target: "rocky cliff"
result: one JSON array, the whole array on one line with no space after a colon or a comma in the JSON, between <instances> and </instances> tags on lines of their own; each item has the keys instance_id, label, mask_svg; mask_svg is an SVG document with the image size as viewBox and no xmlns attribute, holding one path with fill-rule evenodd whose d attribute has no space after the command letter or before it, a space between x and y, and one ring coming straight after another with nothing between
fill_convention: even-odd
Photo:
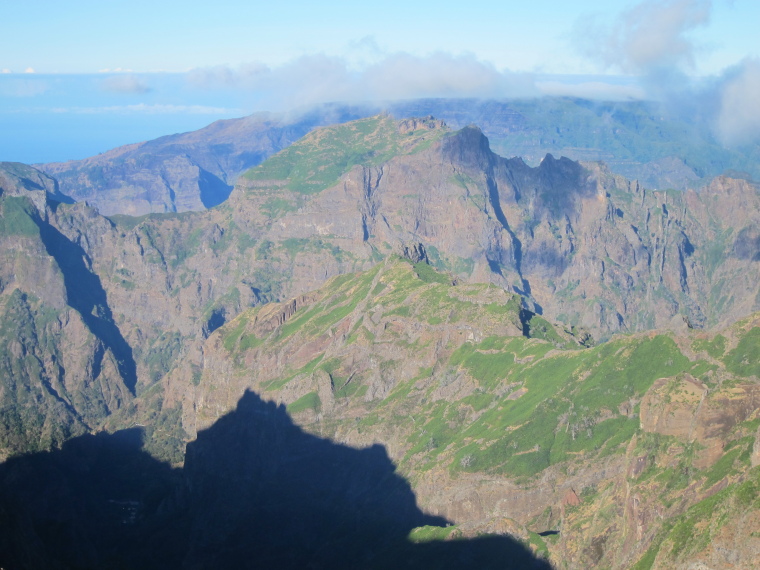
<instances>
[{"instance_id":1,"label":"rocky cliff","mask_svg":"<svg viewBox=\"0 0 760 570\"><path fill-rule=\"evenodd\" d=\"M0 401L2 429L0 433L0 456L59 445L69 438L95 427L132 397L136 378L131 349L121 336L114 321L99 277L92 272L88 258L80 246L68 240L49 223L60 203L54 201L55 187L51 180L30 168L13 165L0 170L1 195L0 246L2 260L0 264L0 374Z\"/></svg>"},{"instance_id":2,"label":"rocky cliff","mask_svg":"<svg viewBox=\"0 0 760 570\"><path fill-rule=\"evenodd\" d=\"M216 329L249 306L304 294L334 275L370 267L392 253L408 252L463 281L488 282L522 296L526 308L571 327L586 329L601 340L618 331L712 326L730 322L758 309L758 188L745 181L720 177L701 192L652 192L609 173L601 164L582 164L547 156L537 168L494 154L480 130L470 127L454 133L439 121L428 119L396 121L386 115L318 130L241 177L228 202L205 212L105 218L86 204L58 204L53 181L32 169L3 188L22 188L21 178L37 185L30 190L4 190L5 207L18 212L6 217L3 289L7 295L17 288L58 310L71 310L104 345L95 361L113 362L127 391L138 393L151 387Z\"/></svg>"}]
</instances>

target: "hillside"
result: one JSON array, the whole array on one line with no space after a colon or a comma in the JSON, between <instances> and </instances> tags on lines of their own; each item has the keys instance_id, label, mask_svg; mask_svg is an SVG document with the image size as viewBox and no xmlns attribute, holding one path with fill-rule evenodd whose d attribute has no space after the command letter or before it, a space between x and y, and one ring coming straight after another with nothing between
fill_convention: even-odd
<instances>
[{"instance_id":1,"label":"hillside","mask_svg":"<svg viewBox=\"0 0 760 570\"><path fill-rule=\"evenodd\" d=\"M357 448L380 443L411 483L423 509L457 524L438 536L465 537L502 528L548 553L556 567L580 568L588 566L666 568L688 561L712 562L727 548L737 561L750 566L755 559L757 536L743 543L735 538L735 530L752 524L760 514L757 498L760 387L755 356L760 352L757 314L718 333L647 334L619 337L592 349L578 345L579 338L520 308L517 298L484 284L457 284L425 265L390 259L365 273L336 278L319 291L294 301L248 310L210 337L201 353L166 378L167 401L181 406L184 427L190 435L217 421L247 389L283 405L305 430ZM199 372L191 388L187 383L194 365Z\"/></svg>"},{"instance_id":2,"label":"hillside","mask_svg":"<svg viewBox=\"0 0 760 570\"><path fill-rule=\"evenodd\" d=\"M27 539L42 542L34 556L50 560L118 560L126 567L165 567L181 560L235 567L242 560L268 560L272 564L301 564L305 557L333 567L350 567L357 556L369 556L380 567L460 560L460 567L523 568L549 560L555 568L663 568L700 563L719 567L725 557L749 567L755 563L757 537L736 538L760 518L758 452L760 388L757 363L760 318L756 315L719 332L649 333L617 337L597 347L583 347L588 340L521 308L519 297L487 284L461 283L425 264L391 256L368 271L332 278L321 289L283 303L272 303L244 311L184 357L170 374L106 421L115 435L73 439L59 452L15 458L1 466L0 516L11 517L15 541L0 552L20 557ZM133 426L140 425L147 450L176 447L176 421L188 443L183 469L170 471L139 450L141 438ZM101 522L80 527L88 547L72 536L61 551L37 530L45 520L68 521L65 528L80 528L79 517ZM18 472L36 473L28 488ZM67 489L55 498L38 489ZM58 480L56 486L44 481L48 472Z\"/></svg>"},{"instance_id":3,"label":"hillside","mask_svg":"<svg viewBox=\"0 0 760 570\"><path fill-rule=\"evenodd\" d=\"M738 543L735 536L756 521L757 452L760 197L756 184L721 176L699 192L651 191L611 173L603 165L547 156L535 167L494 154L485 135L474 126L455 131L437 119L376 116L316 130L240 176L228 200L206 211L105 217L86 203L64 204L53 179L26 165L0 165L0 190L0 452L8 491L0 503L0 520L15 530L0 548L50 567L58 549L44 529L83 527L64 565L99 566L113 559L128 567L176 566L185 554L202 561L222 550L233 552L228 565L255 552L234 549L245 522L261 507L275 514L283 499L269 503L262 483L239 498L233 491L287 468L295 473L280 497L323 484L302 481L298 463L315 466L334 494L353 478L332 473L318 457L351 457L360 476L372 471L399 496L400 520L389 513L367 521L389 550L377 551L361 525L324 528L330 545L352 527L363 554L376 560L423 559L430 548L445 559L450 542L461 557L482 560L485 552L519 552L530 559L547 554L557 567L665 568L699 561L712 566L724 553L751 562L757 536ZM138 549L128 555L123 540L141 542L157 528L166 529L166 561ZM79 502L78 456L91 478L105 477L96 497ZM43 478L35 488L59 489L57 499L30 500L21 472ZM310 520L316 528L330 503L315 502ZM263 455L250 462L236 434ZM281 427L289 435L282 445L264 446ZM479 534L506 537L480 549ZM127 534L116 532L125 519L136 523ZM42 473L60 474L60 486L51 485ZM355 493L375 505L372 488ZM304 536L306 524L280 536ZM109 469L122 449L126 463ZM129 479L137 465L146 476ZM360 516L349 508L339 520Z\"/></svg>"},{"instance_id":4,"label":"hillside","mask_svg":"<svg viewBox=\"0 0 760 570\"><path fill-rule=\"evenodd\" d=\"M537 167L493 154L484 135L473 127L454 132L433 119L395 121L387 115L317 130L270 161L244 174L228 202L205 212L105 218L85 204L59 204L52 195L34 189L6 190L0 200L13 213L5 216L2 298L5 322L15 323L20 310L57 315L40 323L54 343L69 343L87 364L58 367L62 350L38 358L45 373L32 372L53 402L60 398L84 424L94 428L127 398L151 388L215 330L249 307L303 295L336 275L367 269L394 253L426 261L463 282L483 282L519 295L524 308L604 340L614 333L663 328L710 328L729 324L759 309L757 250L758 189L745 181L721 178L699 193L650 192L609 173L601 166L548 157ZM120 394L109 404L74 404L59 385L70 374L80 374L85 385L105 394ZM106 372L108 389L99 389L95 379ZM39 345L40 332L30 333L29 343ZM16 346L11 327L8 347Z\"/></svg>"}]
</instances>

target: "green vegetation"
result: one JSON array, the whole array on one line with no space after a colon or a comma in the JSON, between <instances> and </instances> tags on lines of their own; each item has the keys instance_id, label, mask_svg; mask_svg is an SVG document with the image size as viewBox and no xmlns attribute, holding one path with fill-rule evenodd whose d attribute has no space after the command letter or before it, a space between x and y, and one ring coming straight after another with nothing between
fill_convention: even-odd
<instances>
[{"instance_id":1,"label":"green vegetation","mask_svg":"<svg viewBox=\"0 0 760 570\"><path fill-rule=\"evenodd\" d=\"M549 551L547 546L545 542L541 536L533 531L529 531L529 544L535 547L535 550L538 555L545 558L549 556Z\"/></svg>"},{"instance_id":2,"label":"green vegetation","mask_svg":"<svg viewBox=\"0 0 760 570\"><path fill-rule=\"evenodd\" d=\"M729 352L723 359L727 369L731 372L742 377L754 376L760 378L760 328L753 328L743 336L739 342L737 347Z\"/></svg>"},{"instance_id":3,"label":"green vegetation","mask_svg":"<svg viewBox=\"0 0 760 570\"><path fill-rule=\"evenodd\" d=\"M409 136L401 135L393 118L389 116L377 116L315 131L269 159L262 164L244 173L245 178L254 181L287 181L286 188L299 194L312 194L317 193L337 183L338 179L355 165L372 166L380 165L399 153L420 151L444 134L444 129L430 130L423 128ZM284 199L272 198L265 203L264 210L270 217L275 217L295 207Z\"/></svg>"},{"instance_id":4,"label":"green vegetation","mask_svg":"<svg viewBox=\"0 0 760 570\"><path fill-rule=\"evenodd\" d=\"M60 445L65 441L88 431L85 422L102 420L108 413L99 385L77 387L77 393L68 394L66 387L56 379L64 372L59 363L62 358L59 335L55 326L60 316L57 311L45 306L39 299L15 289L4 300L4 306L0 306L0 392L0 448L8 451L11 455L47 450ZM61 397L71 398L78 404L84 404L81 415L76 414L61 401ZM49 361L48 367L44 366L44 359Z\"/></svg>"},{"instance_id":5,"label":"green vegetation","mask_svg":"<svg viewBox=\"0 0 760 570\"><path fill-rule=\"evenodd\" d=\"M708 353L712 358L717 359L721 358L725 352L727 341L725 337L719 334L712 339L713 340L701 339L695 340L692 344L692 349L697 352L704 351Z\"/></svg>"},{"instance_id":6,"label":"green vegetation","mask_svg":"<svg viewBox=\"0 0 760 570\"><path fill-rule=\"evenodd\" d=\"M286 407L289 413L294 414L307 410L311 410L318 412L321 406L320 398L316 392L309 392Z\"/></svg>"},{"instance_id":7,"label":"green vegetation","mask_svg":"<svg viewBox=\"0 0 760 570\"><path fill-rule=\"evenodd\" d=\"M297 210L298 206L289 200L278 197L269 197L264 203L261 208L261 211L270 218L275 219L289 212Z\"/></svg>"},{"instance_id":8,"label":"green vegetation","mask_svg":"<svg viewBox=\"0 0 760 570\"><path fill-rule=\"evenodd\" d=\"M4 196L0 201L2 212L0 216L0 235L13 235L25 237L38 237L40 230L35 220L38 216L36 208L32 202L27 197L20 197Z\"/></svg>"},{"instance_id":9,"label":"green vegetation","mask_svg":"<svg viewBox=\"0 0 760 570\"><path fill-rule=\"evenodd\" d=\"M424 283L437 283L450 285L452 280L445 275L435 270L429 265L423 262L413 264L415 273Z\"/></svg>"},{"instance_id":10,"label":"green vegetation","mask_svg":"<svg viewBox=\"0 0 760 570\"><path fill-rule=\"evenodd\" d=\"M427 542L445 540L456 530L456 526L439 527L433 526L424 526L415 528L411 531L408 537L411 542L416 543L423 543Z\"/></svg>"}]
</instances>

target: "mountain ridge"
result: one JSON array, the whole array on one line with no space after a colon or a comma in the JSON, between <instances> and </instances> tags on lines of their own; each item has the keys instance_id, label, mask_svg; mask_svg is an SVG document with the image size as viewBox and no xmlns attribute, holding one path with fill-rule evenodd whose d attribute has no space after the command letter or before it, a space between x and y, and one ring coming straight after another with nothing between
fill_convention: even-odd
<instances>
[{"instance_id":1,"label":"mountain ridge","mask_svg":"<svg viewBox=\"0 0 760 570\"><path fill-rule=\"evenodd\" d=\"M317 127L364 118L385 110L397 118L434 115L457 129L477 123L491 140L495 151L505 156L522 156L534 166L548 153L567 156L574 160L607 162L614 173L638 180L644 186L654 189L699 187L717 175L732 171L738 176L760 179L753 157L757 147L726 149L719 143L705 126L696 125L649 102L613 103L593 102L580 99L547 97L539 100L477 100L427 99L358 106L330 104L302 112L282 115L262 113L239 119L218 121L198 131L162 137L151 141L124 146L90 159L37 166L58 178L65 195L97 205L103 214L119 213L136 215L152 212L200 210L224 200L241 172L258 164Z\"/></svg>"}]
</instances>

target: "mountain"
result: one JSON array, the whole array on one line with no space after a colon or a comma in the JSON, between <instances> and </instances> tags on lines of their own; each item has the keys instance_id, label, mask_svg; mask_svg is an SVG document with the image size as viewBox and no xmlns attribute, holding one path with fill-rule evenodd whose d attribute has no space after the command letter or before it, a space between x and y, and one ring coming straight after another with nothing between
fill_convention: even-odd
<instances>
[{"instance_id":1,"label":"mountain","mask_svg":"<svg viewBox=\"0 0 760 570\"><path fill-rule=\"evenodd\" d=\"M537 168L493 154L484 135L473 126L454 132L439 121L424 118L397 121L386 115L317 130L242 176L228 201L205 212L105 218L87 204L62 204L32 188L23 196L2 195L4 256L1 299L7 336L7 371L18 365L18 355L37 352L35 368L8 372L4 397L16 402L33 383L51 404L68 410L74 424L96 429L116 410L160 380L213 332L248 307L307 294L333 276L370 268L393 252L426 261L464 282L484 282L520 295L526 309L602 340L617 332L727 325L759 309L758 189L747 181L721 178L700 192L651 192L608 173L601 164L581 164L548 156ZM13 328L21 314L34 326L20 348ZM43 428L25 429L29 421L12 420L23 446ZM67 382L77 374L72 386L87 386L95 395L76 403ZM169 412L161 412L160 422L171 423ZM181 442L184 432L173 429L174 438ZM27 379L13 389L19 373Z\"/></svg>"},{"instance_id":2,"label":"mountain","mask_svg":"<svg viewBox=\"0 0 760 570\"><path fill-rule=\"evenodd\" d=\"M244 524L259 512L292 514L322 484L294 479L276 497L300 497L294 506L278 499L268 504L264 483L284 473L317 471L331 498L354 479L326 468L345 456L398 499L402 522L381 510L367 488L356 491L379 516L354 528L364 556L386 561L363 532L376 527L391 552L415 562L456 550L456 540L487 534L513 538L486 544L486 552L541 552L560 567L666 568L678 564L721 564L720 556L751 564L756 536L738 544L733 537L757 520L758 328L760 252L758 187L743 179L719 177L699 192L651 191L612 173L603 165L547 156L536 166L498 156L476 126L455 131L433 117L397 120L386 114L314 130L262 164L241 174L227 201L205 211L105 217L87 203L62 204L53 179L28 166L3 165L0 228L0 447L3 455L0 518L18 537L0 543L12 561L41 560L36 566L172 566L189 551L198 562L231 551L230 566L247 555L265 556ZM154 560L140 548L129 554L124 542L142 545L157 528L166 533L166 560ZM315 525L295 521L285 534L310 545L303 556L316 556L319 547L303 538ZM339 549L349 523L340 523L323 542ZM477 541L455 555L482 561ZM82 467L105 487L84 484L76 478ZM135 515L141 522L122 536L119 524ZM330 506L315 497L312 522ZM265 444L278 433L291 434L272 449ZM28 478L33 491L14 486ZM127 464L111 465L121 452ZM135 468L146 475L129 480Z\"/></svg>"},{"instance_id":3,"label":"mountain","mask_svg":"<svg viewBox=\"0 0 760 570\"><path fill-rule=\"evenodd\" d=\"M0 373L2 380L0 390L1 425L0 434L0 457L25 451L47 449L61 444L69 438L87 432L131 397L136 379L131 349L120 335L99 278L90 271L88 258L79 244L69 241L50 223L60 205L54 180L25 165L2 163L0 167L0 247L2 251L0 265Z\"/></svg>"},{"instance_id":4,"label":"mountain","mask_svg":"<svg viewBox=\"0 0 760 570\"><path fill-rule=\"evenodd\" d=\"M474 123L485 133L495 151L504 156L522 156L528 164L537 165L547 153L584 161L605 161L613 172L638 182L647 189L698 188L721 173L756 180L760 179L757 161L758 146L726 148L711 134L710 125L691 116L684 118L659 104L643 102L596 102L579 99L548 97L530 100L425 99L359 106L325 105L300 114L280 115L258 114L238 119L219 121L199 131L163 137L152 141L121 147L89 159L38 166L59 180L62 192L79 201L87 200L106 215L119 213L137 215L153 212L198 211L215 205L226 199L239 174L288 146L314 128L374 115L384 109L397 118L432 115L458 130Z\"/></svg>"}]
</instances>

